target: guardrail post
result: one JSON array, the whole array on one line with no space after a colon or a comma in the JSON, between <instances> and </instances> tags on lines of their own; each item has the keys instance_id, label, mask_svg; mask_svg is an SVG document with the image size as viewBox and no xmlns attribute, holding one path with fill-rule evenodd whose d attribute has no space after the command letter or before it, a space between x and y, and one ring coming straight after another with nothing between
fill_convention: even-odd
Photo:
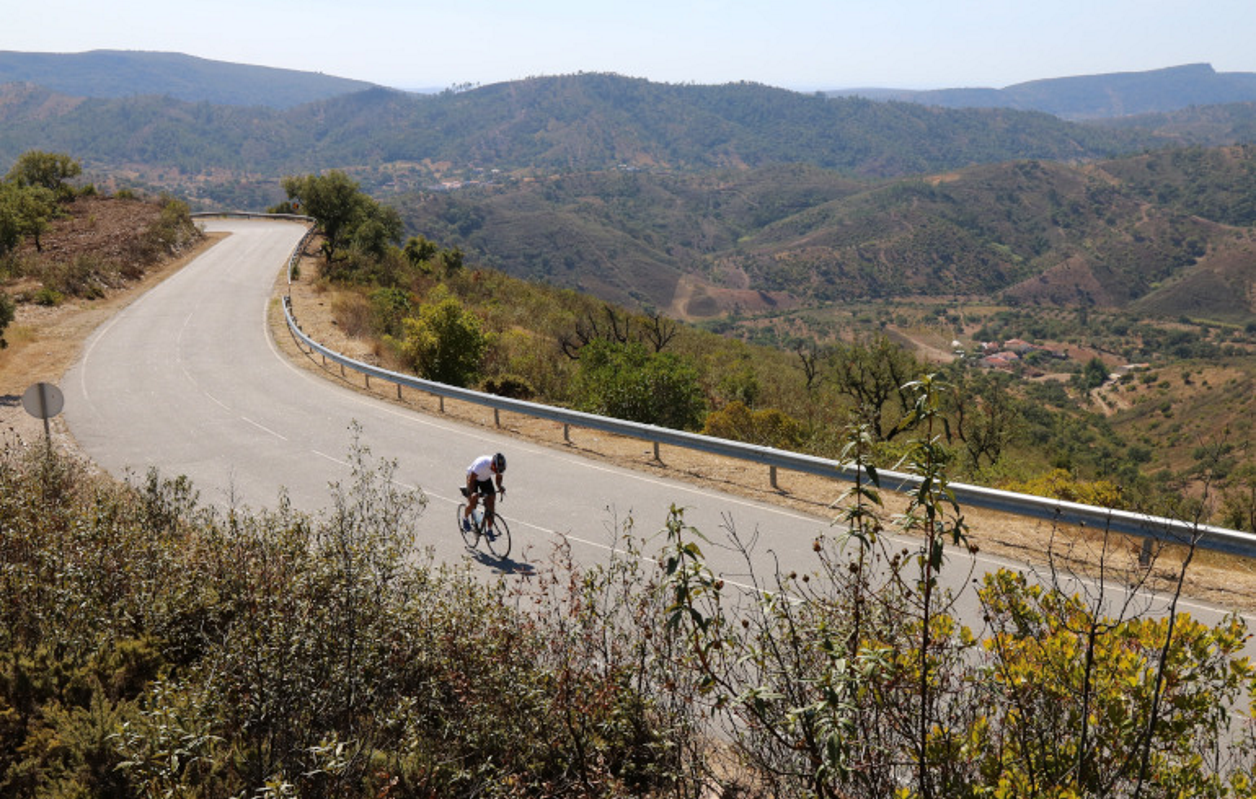
<instances>
[{"instance_id":1,"label":"guardrail post","mask_svg":"<svg viewBox=\"0 0 1256 799\"><path fill-rule=\"evenodd\" d=\"M403 398L402 393L402 384L398 383L396 385L397 395L397 399L400 400Z\"/></svg>"},{"instance_id":2,"label":"guardrail post","mask_svg":"<svg viewBox=\"0 0 1256 799\"><path fill-rule=\"evenodd\" d=\"M564 441L569 444L571 443L569 432L570 430L570 425L564 422L563 427L563 433Z\"/></svg>"},{"instance_id":3,"label":"guardrail post","mask_svg":"<svg viewBox=\"0 0 1256 799\"><path fill-rule=\"evenodd\" d=\"M445 400L443 394L438 397L439 401L439 409L441 413L445 413Z\"/></svg>"},{"instance_id":4,"label":"guardrail post","mask_svg":"<svg viewBox=\"0 0 1256 799\"><path fill-rule=\"evenodd\" d=\"M653 456L655 461L661 462L659 447L659 442L655 441L653 444Z\"/></svg>"},{"instance_id":5,"label":"guardrail post","mask_svg":"<svg viewBox=\"0 0 1256 799\"><path fill-rule=\"evenodd\" d=\"M1146 567L1150 565L1153 552L1153 539L1150 537L1144 537L1139 557L1139 563L1141 567Z\"/></svg>"},{"instance_id":6,"label":"guardrail post","mask_svg":"<svg viewBox=\"0 0 1256 799\"><path fill-rule=\"evenodd\" d=\"M368 374L364 374L365 380L365 386L368 390L370 387L370 375Z\"/></svg>"},{"instance_id":7,"label":"guardrail post","mask_svg":"<svg viewBox=\"0 0 1256 799\"><path fill-rule=\"evenodd\" d=\"M345 366L342 362L340 365L340 369L342 377L346 376Z\"/></svg>"},{"instance_id":8,"label":"guardrail post","mask_svg":"<svg viewBox=\"0 0 1256 799\"><path fill-rule=\"evenodd\" d=\"M500 412L498 408L494 408L494 414L495 426L499 428L501 427L500 416Z\"/></svg>"},{"instance_id":9,"label":"guardrail post","mask_svg":"<svg viewBox=\"0 0 1256 799\"><path fill-rule=\"evenodd\" d=\"M770 484L773 489L778 489L777 474L777 469L776 465L770 465Z\"/></svg>"}]
</instances>

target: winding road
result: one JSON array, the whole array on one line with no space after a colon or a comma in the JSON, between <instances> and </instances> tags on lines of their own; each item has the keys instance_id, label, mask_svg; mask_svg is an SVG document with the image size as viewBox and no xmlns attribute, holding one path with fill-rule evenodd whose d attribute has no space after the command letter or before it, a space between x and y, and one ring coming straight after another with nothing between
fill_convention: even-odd
<instances>
[{"instance_id":1,"label":"winding road","mask_svg":"<svg viewBox=\"0 0 1256 799\"><path fill-rule=\"evenodd\" d=\"M266 321L273 285L305 227L290 221L213 219L205 228L231 234L94 332L63 382L66 422L83 451L113 475L141 475L154 466L165 476L188 475L205 501L224 506L273 507L284 490L296 508L313 512L330 505L329 482L349 480L350 425L360 425L360 439L375 457L398 461L397 481L424 489L431 503L420 522L420 543L434 547L439 558L455 560L466 552L453 524L465 464L481 453L502 451L508 454L507 499L499 506L514 531L513 565L547 557L559 534L574 543L579 557L596 557L612 545L616 523L631 514L639 532L661 528L672 504L686 507L686 520L708 534L719 530L728 515L745 532L757 527L782 549L809 553L813 538L828 527L828 521L582 459L574 455L400 408L340 387L290 363L269 338Z\"/></svg>"},{"instance_id":2,"label":"winding road","mask_svg":"<svg viewBox=\"0 0 1256 799\"><path fill-rule=\"evenodd\" d=\"M686 521L714 539L729 521L743 534L758 532L765 564L778 562L787 569L811 570L813 539L830 529L828 520L580 458L573 453L532 444L394 406L338 386L290 363L270 339L266 319L274 282L305 230L301 224L274 220L213 219L205 228L231 234L110 320L90 337L79 359L64 377L65 419L80 447L109 473L142 475L152 466L166 476L188 475L206 502L224 506L272 507L285 491L296 508L312 512L330 506L329 482L349 480L350 427L360 425L360 439L375 457L397 461L397 481L424 489L431 503L419 523L419 544L432 547L438 559L453 562L469 555L454 528L454 511L465 465L479 454L503 450L509 457L508 498L498 507L511 525L515 542L509 563L480 558L484 568L519 573L542 567L560 537L570 542L577 559L588 562L604 558L615 540L616 524L631 515L639 535L662 528L672 504L686 508ZM738 556L712 545L708 552L712 566L730 582L743 584L745 567ZM956 556L949 580L953 589L968 579L971 561ZM981 555L975 571L1023 565ZM1192 603L1191 613L1214 621L1222 612Z\"/></svg>"}]
</instances>

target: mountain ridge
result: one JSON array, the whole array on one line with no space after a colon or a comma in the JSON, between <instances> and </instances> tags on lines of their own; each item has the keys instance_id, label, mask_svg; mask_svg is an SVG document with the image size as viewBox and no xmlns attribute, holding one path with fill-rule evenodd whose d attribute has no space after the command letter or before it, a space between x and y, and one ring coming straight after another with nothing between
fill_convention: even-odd
<instances>
[{"instance_id":1,"label":"mountain ridge","mask_svg":"<svg viewBox=\"0 0 1256 799\"><path fill-rule=\"evenodd\" d=\"M829 99L751 83L704 86L661 84L607 73L533 79L423 97L378 87L284 109L191 103L151 95L64 102L62 116L30 118L10 111L0 127L0 159L12 159L31 147L71 152L93 164L140 163L189 173L229 169L265 177L326 168L376 167L391 163L448 163L460 168L559 171L629 168L685 170L756 167L774 163L802 162L868 176L894 176L962 167L974 163L1025 158L1072 160L1105 157L1166 143L1144 130L1084 127L1041 113L996 109L954 110L852 98ZM32 94L29 83L0 86L0 95ZM0 97L10 109L35 107L30 99Z\"/></svg>"},{"instance_id":2,"label":"mountain ridge","mask_svg":"<svg viewBox=\"0 0 1256 799\"><path fill-rule=\"evenodd\" d=\"M0 83L33 83L65 95L98 98L118 98L151 94L167 96L189 102L207 102L226 105L257 105L280 109L373 87L373 83L312 72L213 60L173 52L110 50L93 50L79 53L48 53L0 51Z\"/></svg>"},{"instance_id":3,"label":"mountain ridge","mask_svg":"<svg viewBox=\"0 0 1256 799\"><path fill-rule=\"evenodd\" d=\"M873 100L910 102L949 108L1004 108L1039 111L1074 121L1117 118L1146 114L1173 112L1192 106L1256 102L1256 73L1235 72L1219 73L1208 63L1197 63L1144 71L1108 73L1032 80L1000 88L949 88L929 90L910 90L871 88L828 91L827 96L862 96Z\"/></svg>"}]
</instances>

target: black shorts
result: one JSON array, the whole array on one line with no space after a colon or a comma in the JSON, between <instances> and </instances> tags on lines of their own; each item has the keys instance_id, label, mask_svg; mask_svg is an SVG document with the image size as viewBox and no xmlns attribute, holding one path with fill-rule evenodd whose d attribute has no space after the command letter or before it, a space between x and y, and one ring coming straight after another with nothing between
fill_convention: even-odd
<instances>
[{"instance_id":1,"label":"black shorts","mask_svg":"<svg viewBox=\"0 0 1256 799\"><path fill-rule=\"evenodd\" d=\"M492 496L495 492L493 481L491 480L479 480L475 481L475 491L481 495L481 497L487 497Z\"/></svg>"}]
</instances>

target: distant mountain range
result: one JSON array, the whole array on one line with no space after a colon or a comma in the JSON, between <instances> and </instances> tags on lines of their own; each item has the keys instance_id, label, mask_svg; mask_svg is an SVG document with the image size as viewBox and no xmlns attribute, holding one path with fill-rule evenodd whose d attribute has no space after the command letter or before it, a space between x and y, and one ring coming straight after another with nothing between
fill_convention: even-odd
<instances>
[{"instance_id":1,"label":"distant mountain range","mask_svg":"<svg viewBox=\"0 0 1256 799\"><path fill-rule=\"evenodd\" d=\"M1193 106L1256 102L1256 73L1218 73L1208 64L1192 64L1150 71L1118 73L1036 80L1001 88L956 88L922 91L891 89L855 89L827 92L829 96L859 96L882 101L903 101L948 108L1004 108L1043 112L1071 120L1104 119L1154 113L1170 112Z\"/></svg>"},{"instance_id":2,"label":"distant mountain range","mask_svg":"<svg viewBox=\"0 0 1256 799\"><path fill-rule=\"evenodd\" d=\"M254 105L281 109L373 88L376 84L310 72L231 63L166 52L99 50L80 53L43 53L0 51L0 83L32 83L72 97L119 98L147 95L166 96L184 101L231 105ZM879 101L901 101L946 108L1001 108L1048 113L1069 120L1107 119L1173 111L1194 106L1256 102L1256 73L1217 73L1209 64L1192 64L1155 70L1041 79L1000 88L952 88L923 91L887 88L845 89L823 93L831 97L862 97Z\"/></svg>"},{"instance_id":3,"label":"distant mountain range","mask_svg":"<svg viewBox=\"0 0 1256 799\"><path fill-rule=\"evenodd\" d=\"M700 171L715 168L750 168L781 163L804 163L865 176L893 177L1021 158L1068 160L1103 158L1171 142L1145 129L1107 129L1067 122L1046 114L1002 109L940 109L905 103L881 103L859 98L829 98L749 83L708 86L661 84L609 74L587 74L536 78L431 96L374 88L283 109L187 102L153 95L108 99L73 99L28 83L0 86L0 163L33 148L71 153L93 169L116 170L119 166L166 173L164 181L200 173L267 178L331 168L370 170L368 188L413 187L415 181L464 180L483 174L537 171L544 173L616 169Z\"/></svg>"},{"instance_id":4,"label":"distant mountain range","mask_svg":"<svg viewBox=\"0 0 1256 799\"><path fill-rule=\"evenodd\" d=\"M119 98L146 95L166 96L189 102L206 102L225 105L263 106L280 109L371 88L375 84L317 73L209 60L177 53L130 51L98 50L71 54L0 51L0 83L33 83L64 95L95 98Z\"/></svg>"}]
</instances>

